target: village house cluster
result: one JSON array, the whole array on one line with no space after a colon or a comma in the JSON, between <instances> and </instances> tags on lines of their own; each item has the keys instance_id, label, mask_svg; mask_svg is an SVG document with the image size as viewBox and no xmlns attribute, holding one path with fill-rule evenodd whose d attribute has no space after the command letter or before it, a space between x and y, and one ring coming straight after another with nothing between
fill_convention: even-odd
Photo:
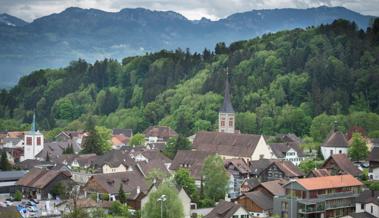
<instances>
[{"instance_id":1,"label":"village house cluster","mask_svg":"<svg viewBox=\"0 0 379 218\"><path fill-rule=\"evenodd\" d=\"M46 141L43 134L36 129L36 121L34 116L31 130L27 132L0 132L1 150L5 152L10 163L20 169L12 171L0 171L0 195L12 195L17 191L21 192L24 199L36 199L36 201L48 201L54 199L55 186L63 184L68 187L80 186L80 196L77 203L80 207L90 210L97 207L110 208L110 202L117 200L120 186L128 194L126 203L132 211L143 210L150 194L157 190L160 181L149 177L151 172L158 171L169 177L181 168L188 169L195 182L197 188L201 188L203 179L201 172L205 161L208 156L216 154L222 158L229 177L228 194L212 208L199 209L183 188L178 188L179 198L184 209L185 217L226 218L275 217L327 218L332 217L379 217L379 192L370 190L362 183L363 170L368 169L368 180L379 180L379 145L377 139L370 139L370 155L366 165L353 163L348 157L349 138L343 133L331 127L331 132L320 147L324 161L322 165L306 174L298 168L301 162L314 156L314 152L302 150L302 140L292 133L278 135L274 137L242 133L235 129L236 116L231 102L228 79L226 80L224 100L219 112L218 131L208 132L202 130L189 138L192 144L192 150L179 150L173 159L166 157L162 152L168 140L179 135L172 129L165 126L151 126L144 131L145 141L143 146L130 146L129 142L133 135L132 129L112 129L112 150L102 155L90 154L81 154L82 142L89 133L82 131L61 131L53 141ZM41 213L65 213L73 202L69 200L60 202L45 208ZM66 149L71 149L73 153L65 154Z\"/></svg>"}]
</instances>

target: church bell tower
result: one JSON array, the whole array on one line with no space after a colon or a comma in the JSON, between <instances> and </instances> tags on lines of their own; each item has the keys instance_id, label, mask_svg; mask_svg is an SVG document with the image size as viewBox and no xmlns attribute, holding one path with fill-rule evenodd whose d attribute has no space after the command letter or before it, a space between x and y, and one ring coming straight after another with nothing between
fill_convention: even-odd
<instances>
[{"instance_id":1,"label":"church bell tower","mask_svg":"<svg viewBox=\"0 0 379 218\"><path fill-rule=\"evenodd\" d=\"M227 69L227 72L224 90L224 99L223 104L219 111L219 132L234 133L235 133L235 114L231 101L230 97L229 78L228 80L229 74Z\"/></svg>"},{"instance_id":2,"label":"church bell tower","mask_svg":"<svg viewBox=\"0 0 379 218\"><path fill-rule=\"evenodd\" d=\"M26 132L24 136L24 153L23 160L32 159L36 159L36 155L44 148L44 137L42 133L39 132L41 131L36 130L36 126L35 113L33 116L33 121L31 131Z\"/></svg>"}]
</instances>

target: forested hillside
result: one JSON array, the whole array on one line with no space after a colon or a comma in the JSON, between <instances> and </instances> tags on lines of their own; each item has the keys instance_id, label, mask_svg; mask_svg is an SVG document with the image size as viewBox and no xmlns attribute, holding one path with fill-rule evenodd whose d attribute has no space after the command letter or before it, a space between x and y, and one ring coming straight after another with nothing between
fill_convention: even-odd
<instances>
[{"instance_id":1,"label":"forested hillside","mask_svg":"<svg viewBox=\"0 0 379 218\"><path fill-rule=\"evenodd\" d=\"M16 86L9 91L3 90L0 95L0 129L19 129L21 124L30 122L35 109L40 129L83 129L85 121L93 115L98 125L110 128L133 128L135 132L144 130L147 126L155 124L169 125L183 135L190 135L200 130L213 130L217 121L217 113L222 101L223 88L226 75L225 70L228 66L231 86L232 102L237 113L237 127L244 132L269 134L293 132L301 136L310 135L317 141L322 141L334 122L338 120L338 127L344 130L355 125L364 127L368 133L375 135L379 129L379 62L379 19L376 19L372 27L365 31L359 30L355 24L342 20L337 20L333 24L268 34L251 40L232 43L229 47L222 43L216 44L215 53L205 50L200 54L181 50L161 52L126 58L121 63L107 59L90 65L83 60L74 61L66 68L40 70L22 78Z\"/></svg>"},{"instance_id":2,"label":"forested hillside","mask_svg":"<svg viewBox=\"0 0 379 218\"><path fill-rule=\"evenodd\" d=\"M197 21L189 20L181 14L171 11L157 11L141 8L126 8L116 12L109 12L96 9L86 9L71 7L61 12L48 15L37 19L29 23L6 14L0 14L0 73L2 77L0 81L0 88L9 88L15 85L18 79L31 71L43 68L54 68L67 65L71 61L82 57L92 64L97 60L101 60L106 57L120 60L124 57L138 55L142 55L146 52L156 52L162 49L190 48L194 51L200 52L205 48L213 48L216 43L223 41L228 44L233 41L249 39L270 32L328 24L337 19L344 19L355 22L359 28L366 29L373 18L372 16L366 16L342 7L323 7L300 9L276 9L254 10L233 14L223 19L212 21L205 18Z\"/></svg>"}]
</instances>

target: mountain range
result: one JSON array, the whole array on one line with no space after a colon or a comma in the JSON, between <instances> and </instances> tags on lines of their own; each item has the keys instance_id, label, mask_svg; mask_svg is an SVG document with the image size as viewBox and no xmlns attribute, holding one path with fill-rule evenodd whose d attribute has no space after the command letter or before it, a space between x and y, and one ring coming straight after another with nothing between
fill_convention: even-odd
<instances>
[{"instance_id":1,"label":"mountain range","mask_svg":"<svg viewBox=\"0 0 379 218\"><path fill-rule=\"evenodd\" d=\"M60 13L53 14L39 18L30 23L7 14L0 15L0 72L1 78L0 87L12 87L21 76L42 68L63 67L71 61L81 58L91 62L105 58L120 59L127 56L131 56L166 49L189 48L194 52L201 52L204 48L213 49L216 42L224 42L228 43L239 40L249 39L266 33L330 23L335 20L341 18L355 22L359 28L366 29L373 17L360 14L342 7L327 7L323 7L304 9L288 9L254 10L246 12L233 14L223 19L212 21L205 18L198 20L189 20L180 14L172 11L154 11L142 8L130 9L123 9L118 12L110 12L94 9L68 8Z\"/></svg>"}]
</instances>

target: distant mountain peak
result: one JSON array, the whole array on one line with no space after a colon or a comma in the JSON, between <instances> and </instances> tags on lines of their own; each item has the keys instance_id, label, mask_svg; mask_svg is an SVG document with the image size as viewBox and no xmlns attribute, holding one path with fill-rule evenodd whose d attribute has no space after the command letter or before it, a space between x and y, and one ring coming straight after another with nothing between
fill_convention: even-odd
<instances>
[{"instance_id":1,"label":"distant mountain peak","mask_svg":"<svg viewBox=\"0 0 379 218\"><path fill-rule=\"evenodd\" d=\"M10 15L6 13L2 13L1 15L0 13L0 25L15 26L23 26L29 23L21 19L14 16Z\"/></svg>"}]
</instances>

